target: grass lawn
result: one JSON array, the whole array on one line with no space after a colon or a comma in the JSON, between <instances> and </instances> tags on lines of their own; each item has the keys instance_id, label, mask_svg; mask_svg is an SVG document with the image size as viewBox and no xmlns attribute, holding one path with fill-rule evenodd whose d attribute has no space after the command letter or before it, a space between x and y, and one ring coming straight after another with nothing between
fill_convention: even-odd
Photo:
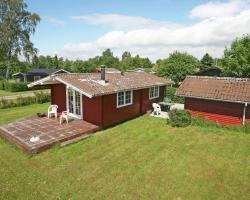
<instances>
[{"instance_id":1,"label":"grass lawn","mask_svg":"<svg viewBox=\"0 0 250 200\"><path fill-rule=\"evenodd\" d=\"M26 94L32 93L35 91L28 91L14 92L6 91L4 90L0 90L0 97L5 96L11 96L15 95ZM49 92L51 91L48 89L44 89L40 90L36 90L38 91Z\"/></svg>"},{"instance_id":2,"label":"grass lawn","mask_svg":"<svg viewBox=\"0 0 250 200\"><path fill-rule=\"evenodd\" d=\"M5 109L0 109L0 126L1 124L5 124L7 123L15 120L19 118L21 118L32 115L36 114L38 112L47 112L48 106L49 108L50 103L46 103L42 104L34 104L21 107L17 107Z\"/></svg>"},{"instance_id":3,"label":"grass lawn","mask_svg":"<svg viewBox=\"0 0 250 200\"><path fill-rule=\"evenodd\" d=\"M201 128L197 127L179 128L172 128L166 124L166 120L150 117L146 115L103 131L87 139L62 148L58 147L36 155L27 155L4 140L0 139L0 199L127 199L142 199L146 200L159 199L184 200L217 199L250 199L250 135L241 133L227 131L216 128ZM40 111L46 108L46 104L28 106L18 109L1 110L1 124L19 117ZM3 114L6 119L2 119Z\"/></svg>"}]
</instances>

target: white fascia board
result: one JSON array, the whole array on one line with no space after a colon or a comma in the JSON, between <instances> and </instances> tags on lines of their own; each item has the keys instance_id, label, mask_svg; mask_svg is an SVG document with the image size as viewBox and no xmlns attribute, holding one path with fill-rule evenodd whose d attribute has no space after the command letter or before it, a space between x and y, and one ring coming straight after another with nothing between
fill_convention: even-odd
<instances>
[{"instance_id":1,"label":"white fascia board","mask_svg":"<svg viewBox=\"0 0 250 200\"><path fill-rule=\"evenodd\" d=\"M43 85L44 82L49 80L53 80L54 77L50 76L46 77L31 83L27 85L29 88L37 85Z\"/></svg>"},{"instance_id":2,"label":"white fascia board","mask_svg":"<svg viewBox=\"0 0 250 200\"><path fill-rule=\"evenodd\" d=\"M55 72L51 74L55 74L61 71L63 71L68 74L70 74L70 72L66 70L62 69L59 69Z\"/></svg>"}]
</instances>

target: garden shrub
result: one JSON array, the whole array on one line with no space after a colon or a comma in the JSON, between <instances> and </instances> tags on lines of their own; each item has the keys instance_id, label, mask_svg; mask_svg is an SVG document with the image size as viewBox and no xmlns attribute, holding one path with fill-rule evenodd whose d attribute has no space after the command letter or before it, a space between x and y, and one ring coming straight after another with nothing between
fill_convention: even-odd
<instances>
[{"instance_id":1,"label":"garden shrub","mask_svg":"<svg viewBox=\"0 0 250 200\"><path fill-rule=\"evenodd\" d=\"M36 103L37 101L36 97L18 97L16 100L16 106L23 106Z\"/></svg>"},{"instance_id":2,"label":"garden shrub","mask_svg":"<svg viewBox=\"0 0 250 200\"><path fill-rule=\"evenodd\" d=\"M166 90L166 97L167 97L172 101L170 102L179 103L184 103L184 97L179 97L175 95L175 93L177 89L178 88L172 87L167 87Z\"/></svg>"},{"instance_id":3,"label":"garden shrub","mask_svg":"<svg viewBox=\"0 0 250 200\"><path fill-rule=\"evenodd\" d=\"M38 91L33 93L35 94L37 103L45 103L50 101L51 97L49 93L46 93L42 91L40 92Z\"/></svg>"},{"instance_id":4,"label":"garden shrub","mask_svg":"<svg viewBox=\"0 0 250 200\"><path fill-rule=\"evenodd\" d=\"M0 107L1 109L15 107L28 105L38 103L42 104L50 101L50 94L48 93L40 92L36 92L35 96L25 97L18 97L17 99L9 100L2 98L4 99L0 99Z\"/></svg>"},{"instance_id":5,"label":"garden shrub","mask_svg":"<svg viewBox=\"0 0 250 200\"><path fill-rule=\"evenodd\" d=\"M191 116L190 112L184 110L180 110L174 109L169 112L169 122L171 126L176 127L185 127L190 125L192 120L191 121Z\"/></svg>"},{"instance_id":6,"label":"garden shrub","mask_svg":"<svg viewBox=\"0 0 250 200\"><path fill-rule=\"evenodd\" d=\"M28 86L26 85L29 83L25 82L17 82L19 83L13 82L6 82L8 83L4 83L4 89L8 91L13 92L25 91L29 90Z\"/></svg>"}]
</instances>

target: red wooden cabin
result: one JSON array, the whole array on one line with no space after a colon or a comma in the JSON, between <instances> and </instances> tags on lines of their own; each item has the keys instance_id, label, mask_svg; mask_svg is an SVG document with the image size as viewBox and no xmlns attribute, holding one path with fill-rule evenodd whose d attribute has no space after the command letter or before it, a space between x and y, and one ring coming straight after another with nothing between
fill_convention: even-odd
<instances>
[{"instance_id":1,"label":"red wooden cabin","mask_svg":"<svg viewBox=\"0 0 250 200\"><path fill-rule=\"evenodd\" d=\"M176 95L185 97L185 109L190 110L193 115L201 117L205 119L211 120L216 122L216 123L224 126L225 125L243 124L250 119L250 109L249 105L250 101L250 79L242 78L216 77L189 76L188 76L182 83L176 92Z\"/></svg>"},{"instance_id":2,"label":"red wooden cabin","mask_svg":"<svg viewBox=\"0 0 250 200\"><path fill-rule=\"evenodd\" d=\"M157 76L143 72L129 72L123 73L119 72L115 73L105 73L105 69L103 66L101 73L94 73L60 74L47 77L32 83L27 86L34 87L42 85L49 85L51 88L51 103L59 106L59 112L66 110L69 111L70 115L75 118L82 119L102 127L107 127L115 124L143 114L152 108L152 103L162 101L164 96L165 87L173 83L171 81L157 77Z\"/></svg>"}]
</instances>

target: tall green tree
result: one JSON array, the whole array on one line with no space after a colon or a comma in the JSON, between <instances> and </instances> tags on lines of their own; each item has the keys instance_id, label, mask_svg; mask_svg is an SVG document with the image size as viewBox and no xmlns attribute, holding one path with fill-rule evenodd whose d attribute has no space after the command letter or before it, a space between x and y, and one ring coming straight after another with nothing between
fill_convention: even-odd
<instances>
[{"instance_id":1,"label":"tall green tree","mask_svg":"<svg viewBox=\"0 0 250 200\"><path fill-rule=\"evenodd\" d=\"M157 62L158 66L158 69L157 74L162 77L169 78L174 81L177 86L186 76L187 75L191 75L195 72L199 65L199 61L194 57L193 56L186 53L182 53L177 51L173 53L166 59L160 60Z\"/></svg>"},{"instance_id":2,"label":"tall green tree","mask_svg":"<svg viewBox=\"0 0 250 200\"><path fill-rule=\"evenodd\" d=\"M7 61L6 72L6 79L8 79L9 74L9 70L11 66L11 62L18 59L18 56L22 55L28 59L36 53L37 49L34 48L33 44L30 40L30 36L34 33L37 25L41 18L36 13L32 13L27 10L27 4L22 0L1 0L0 3L0 60Z\"/></svg>"},{"instance_id":3,"label":"tall green tree","mask_svg":"<svg viewBox=\"0 0 250 200\"><path fill-rule=\"evenodd\" d=\"M130 53L131 52L126 51L122 54L121 65L122 69L120 70L125 71L129 69L133 69L134 65L133 67L133 59Z\"/></svg>"},{"instance_id":4,"label":"tall green tree","mask_svg":"<svg viewBox=\"0 0 250 200\"><path fill-rule=\"evenodd\" d=\"M236 38L231 44L231 47L225 49L223 58L222 59L223 72L224 76L241 77L245 77L250 78L250 35L248 34L240 38Z\"/></svg>"},{"instance_id":5,"label":"tall green tree","mask_svg":"<svg viewBox=\"0 0 250 200\"><path fill-rule=\"evenodd\" d=\"M110 49L106 49L108 50L103 51L102 56L99 57L99 63L102 65L107 65L105 66L110 67L119 68L120 67L120 63L119 58L118 58L114 56L112 51Z\"/></svg>"},{"instance_id":6,"label":"tall green tree","mask_svg":"<svg viewBox=\"0 0 250 200\"><path fill-rule=\"evenodd\" d=\"M212 57L213 56L210 56L207 52L202 58L200 61L201 63L201 69L204 69L212 66L214 62L214 61Z\"/></svg>"},{"instance_id":7,"label":"tall green tree","mask_svg":"<svg viewBox=\"0 0 250 200\"><path fill-rule=\"evenodd\" d=\"M133 66L136 68L151 68L152 66L152 64L150 60L148 59L150 58L142 58L138 55L136 55L133 59Z\"/></svg>"}]
</instances>

